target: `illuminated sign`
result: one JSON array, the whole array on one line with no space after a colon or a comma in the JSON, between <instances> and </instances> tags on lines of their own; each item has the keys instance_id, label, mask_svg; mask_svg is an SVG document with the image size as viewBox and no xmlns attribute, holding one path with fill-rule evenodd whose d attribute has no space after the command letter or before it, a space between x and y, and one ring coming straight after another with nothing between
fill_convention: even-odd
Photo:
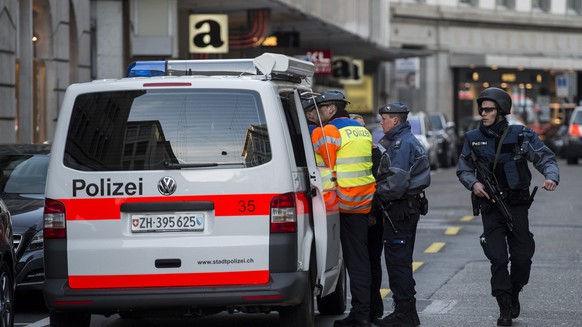
<instances>
[{"instance_id":1,"label":"illuminated sign","mask_svg":"<svg viewBox=\"0 0 582 327\"><path fill-rule=\"evenodd\" d=\"M228 15L189 15L189 49L190 53L228 53Z\"/></svg>"},{"instance_id":2,"label":"illuminated sign","mask_svg":"<svg viewBox=\"0 0 582 327\"><path fill-rule=\"evenodd\" d=\"M501 74L501 80L504 82L515 82L516 80L516 74L512 73L505 73Z\"/></svg>"},{"instance_id":3,"label":"illuminated sign","mask_svg":"<svg viewBox=\"0 0 582 327\"><path fill-rule=\"evenodd\" d=\"M330 49L311 49L306 52L306 56L310 58L310 60L315 66L315 76L328 76L332 74L332 61L331 57L332 55Z\"/></svg>"}]
</instances>

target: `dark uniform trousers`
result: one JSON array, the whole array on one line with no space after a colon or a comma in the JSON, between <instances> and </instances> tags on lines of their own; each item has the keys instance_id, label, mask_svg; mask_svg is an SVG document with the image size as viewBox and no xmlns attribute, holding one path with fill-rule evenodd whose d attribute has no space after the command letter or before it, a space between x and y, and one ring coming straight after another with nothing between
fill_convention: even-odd
<instances>
[{"instance_id":1,"label":"dark uniform trousers","mask_svg":"<svg viewBox=\"0 0 582 327\"><path fill-rule=\"evenodd\" d=\"M340 237L344 260L350 280L350 290L352 297L351 303L352 307L350 314L354 319L365 320L369 320L370 310L370 286L371 282L370 263L368 253L368 214L340 213Z\"/></svg>"},{"instance_id":2,"label":"dark uniform trousers","mask_svg":"<svg viewBox=\"0 0 582 327\"><path fill-rule=\"evenodd\" d=\"M371 272L370 311L371 311L370 316L371 320L382 316L384 311L383 300L380 293L382 278L382 265L381 265L383 245L383 219L381 214L376 214L376 223L368 228L368 252L370 263Z\"/></svg>"},{"instance_id":3,"label":"dark uniform trousers","mask_svg":"<svg viewBox=\"0 0 582 327\"><path fill-rule=\"evenodd\" d=\"M513 218L513 231L509 232L505 218L496 207L491 207L486 210L482 210L482 220L484 232L481 236L480 241L484 253L491 263L491 271L492 275L491 279L492 295L496 296L504 294L510 294L515 291L519 292L529 281L532 260L535 250L535 243L532 234L529 229L528 214L529 205L509 205ZM511 262L510 269L508 271L508 263Z\"/></svg>"},{"instance_id":4,"label":"dark uniform trousers","mask_svg":"<svg viewBox=\"0 0 582 327\"><path fill-rule=\"evenodd\" d=\"M397 232L396 233L389 222L384 220L384 253L389 279L390 288L393 294L393 298L397 300L414 298L415 294L415 282L413 278L412 264L413 260L413 253L416 235L417 226L419 218L419 214L415 212L409 212L409 217L401 221L396 221L392 219Z\"/></svg>"}]
</instances>

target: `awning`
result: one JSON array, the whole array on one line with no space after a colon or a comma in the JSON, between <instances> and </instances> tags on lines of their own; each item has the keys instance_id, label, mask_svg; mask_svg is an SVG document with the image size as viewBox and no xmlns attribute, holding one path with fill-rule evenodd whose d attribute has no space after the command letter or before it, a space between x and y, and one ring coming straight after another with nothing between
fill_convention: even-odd
<instances>
[{"instance_id":1,"label":"awning","mask_svg":"<svg viewBox=\"0 0 582 327\"><path fill-rule=\"evenodd\" d=\"M450 67L467 67L473 65L477 67L487 67L496 66L499 68L509 68L513 69L517 67L522 67L525 69L537 69L542 70L546 69L555 70L573 70L577 71L582 70L582 59L577 59L565 57L537 56L505 55L481 54L451 54L450 59Z\"/></svg>"},{"instance_id":2,"label":"awning","mask_svg":"<svg viewBox=\"0 0 582 327\"><path fill-rule=\"evenodd\" d=\"M248 10L269 9L268 30L270 34L277 32L298 32L300 40L299 48L295 49L289 48L262 48L272 52L278 52L293 55L293 51L303 51L307 49L317 49L328 48L333 51L334 56L349 56L360 59L375 61L389 61L399 58L422 56L427 56L432 54L430 50L387 47L331 24L277 1L269 0L180 0L177 7L180 12L219 14L228 14L230 25L244 25L247 19Z\"/></svg>"}]
</instances>

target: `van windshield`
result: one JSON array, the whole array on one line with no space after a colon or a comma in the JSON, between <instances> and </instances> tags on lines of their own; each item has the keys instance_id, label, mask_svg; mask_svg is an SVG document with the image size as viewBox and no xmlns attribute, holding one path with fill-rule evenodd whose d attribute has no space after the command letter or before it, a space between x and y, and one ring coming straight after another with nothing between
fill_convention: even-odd
<instances>
[{"instance_id":1,"label":"van windshield","mask_svg":"<svg viewBox=\"0 0 582 327\"><path fill-rule=\"evenodd\" d=\"M244 90L163 90L118 91L84 94L77 97L70 122L65 151L64 164L73 169L89 171L147 170L218 167L253 167L271 160L270 142L263 108L258 93Z\"/></svg>"}]
</instances>

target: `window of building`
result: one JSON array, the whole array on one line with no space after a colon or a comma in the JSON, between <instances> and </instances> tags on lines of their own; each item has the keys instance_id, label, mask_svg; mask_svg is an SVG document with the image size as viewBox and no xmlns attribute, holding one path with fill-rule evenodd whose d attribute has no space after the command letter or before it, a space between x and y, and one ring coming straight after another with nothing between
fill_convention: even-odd
<instances>
[{"instance_id":1,"label":"window of building","mask_svg":"<svg viewBox=\"0 0 582 327\"><path fill-rule=\"evenodd\" d=\"M496 7L500 9L514 9L515 7L515 0L496 0Z\"/></svg>"},{"instance_id":2,"label":"window of building","mask_svg":"<svg viewBox=\"0 0 582 327\"><path fill-rule=\"evenodd\" d=\"M547 12L550 10L550 0L532 0L532 11L536 11Z\"/></svg>"},{"instance_id":3,"label":"window of building","mask_svg":"<svg viewBox=\"0 0 582 327\"><path fill-rule=\"evenodd\" d=\"M459 3L463 5L476 6L478 5L478 0L459 0Z\"/></svg>"},{"instance_id":4,"label":"window of building","mask_svg":"<svg viewBox=\"0 0 582 327\"><path fill-rule=\"evenodd\" d=\"M582 11L582 0L567 0L566 4L566 8L567 14L576 15L580 15Z\"/></svg>"}]
</instances>

